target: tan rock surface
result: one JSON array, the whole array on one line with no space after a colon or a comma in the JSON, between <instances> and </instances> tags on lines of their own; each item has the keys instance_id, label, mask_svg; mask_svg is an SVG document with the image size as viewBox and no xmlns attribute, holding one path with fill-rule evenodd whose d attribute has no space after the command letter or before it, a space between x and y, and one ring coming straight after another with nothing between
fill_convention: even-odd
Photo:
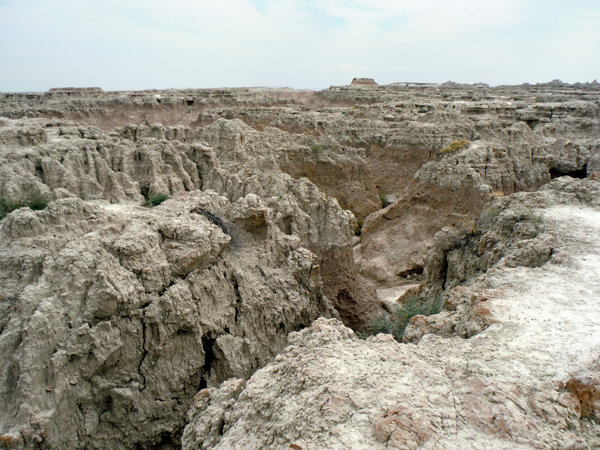
<instances>
[{"instance_id":1,"label":"tan rock surface","mask_svg":"<svg viewBox=\"0 0 600 450\"><path fill-rule=\"evenodd\" d=\"M160 125L118 128L107 134L96 128L50 121L8 121L0 129L0 136L7 136L0 157L0 194L9 198L27 197L31 193L39 193L49 198L78 197L88 200L105 199L113 203L141 200L159 193L175 195L190 191L211 189L224 195L233 202L252 194L262 199L265 205L273 210L273 220L285 234L299 236L303 243L320 257L327 295L337 304L351 312L342 315L347 324L360 329L368 316L380 309L374 289L358 276L351 254L350 239L354 233L355 217L351 212L342 210L335 199L326 195L306 178L293 179L281 169L304 163L314 155L310 147L316 141L311 137L290 134L273 128L259 133L238 120L221 119L204 128L166 127ZM357 210L366 214L375 209L376 189L368 183L369 171L365 164L362 150L337 147L330 148L317 156L316 165L321 161L334 173L363 174L347 185L339 197L357 200L372 199ZM322 187L328 185L327 178L323 177ZM40 137L31 143L31 135ZM335 191L335 185L324 191ZM360 191L360 195L352 195L352 191Z\"/></svg>"},{"instance_id":2,"label":"tan rock surface","mask_svg":"<svg viewBox=\"0 0 600 450\"><path fill-rule=\"evenodd\" d=\"M394 345L386 335L355 344L349 331L338 331L357 348L342 352L349 360L339 364L332 351L315 366L335 385L337 378L326 371L338 367L356 391L340 389L317 406L300 404L316 418L325 413L339 442L319 441L325 432L300 416L299 437L266 431L267 441L254 440L269 448L278 438L284 448L368 445L377 448L373 425L379 423L379 438L396 447L447 445L469 448L583 448L596 445L595 366L588 354L596 354L589 299L598 295L588 266L593 264L597 185L561 178L535 194L525 194L564 174L597 179L600 130L597 85L517 86L397 83L387 86L342 86L315 93L282 88L255 88L126 92L61 88L45 94L0 94L0 196L15 198L41 194L54 201L43 213L21 208L2 221L0 259L0 347L0 388L3 405L0 440L3 445L64 448L66 442L90 442L112 448L176 446L193 393L232 377L246 379L282 348L287 331L300 329L320 314L335 315L329 304L335 305L345 323L358 330L380 307L368 278L380 282L379 288L427 279L426 293L444 297L447 310L437 316L414 318L405 335L424 355L385 368L375 383L391 400L369 409L361 398L375 398L360 387L382 348ZM228 423L235 437L246 405L232 423L229 400L215 400L210 445L216 445ZM154 210L141 209L140 202L158 192L175 197ZM463 416L453 425L441 410L462 401ZM288 387L284 382L282 401L271 398L262 409L280 413ZM235 383L222 399L243 396L244 383ZM413 394L407 404L394 387L403 382ZM458 139L471 143L457 151L442 151ZM475 220L485 201L500 198L482 217ZM310 334L326 333L318 343L327 347L331 333L324 327ZM352 378L364 363L351 358L361 351L368 369ZM366 218L361 237L354 236L356 220ZM294 420L297 413L287 409L277 420ZM573 337L573 328L591 336L580 341ZM382 210L378 193L393 205ZM443 386L444 401L430 387ZM587 418L578 420L580 406Z\"/></svg>"},{"instance_id":3,"label":"tan rock surface","mask_svg":"<svg viewBox=\"0 0 600 450\"><path fill-rule=\"evenodd\" d=\"M459 312L464 294L473 289L486 289L488 307L495 322L467 339L426 334L416 345L398 343L384 334L361 341L337 321L320 319L301 332L289 334L289 346L269 365L255 373L245 384L241 381L228 381L237 387L204 390L190 410L183 441L183 449L287 448L292 443L303 439L307 449L331 448L376 449L380 448L427 449L588 449L600 446L600 425L581 414L595 400L595 378L583 374L597 373L600 336L596 323L600 313L598 273L600 248L600 183L561 179L534 194L517 194L504 213L526 206L543 216L544 231L554 236L552 255L546 264L536 265L521 250L528 239L516 233L502 255L484 274L473 273L464 280L470 286L454 290L447 303L448 312ZM477 257L466 252L458 259L471 260ZM489 231L498 232L502 222ZM575 383L572 374L582 374Z\"/></svg>"},{"instance_id":4,"label":"tan rock surface","mask_svg":"<svg viewBox=\"0 0 600 450\"><path fill-rule=\"evenodd\" d=\"M77 448L93 446L128 449L140 445L176 444L191 400L200 386L213 386L230 377L246 377L270 360L285 343L287 332L302 328L321 315L336 315L322 291L314 254L300 246L300 239L283 233L273 221L274 213L252 194L233 204L211 191L196 191L166 202L152 210L131 204L87 203L79 199L64 199L51 203L47 210L34 212L26 208L14 212L2 221L2 302L0 326L0 394L4 407L0 413L0 428L5 436L23 436L26 448ZM198 207L241 218L253 215L252 202L268 211L260 232L239 231L232 238L203 215L189 212Z\"/></svg>"},{"instance_id":5,"label":"tan rock surface","mask_svg":"<svg viewBox=\"0 0 600 450\"><path fill-rule=\"evenodd\" d=\"M378 306L374 290L367 287L356 273L349 246L356 218L304 177L296 180L281 171L278 164L297 152L312 153L302 137L275 130L260 133L237 121L220 120L203 129L193 130L184 127L130 126L107 133L93 127L39 119L15 121L3 120L0 129L0 194L9 198L26 198L30 194L41 194L52 200L46 210L37 212L22 207L1 221L0 272L0 354L11 356L0 360L0 394L5 408L0 414L1 440L31 448L41 445L51 448L165 446L176 449L184 423L184 416L198 387L216 385L229 377L247 377L270 360L285 343L287 332L303 328L319 316L338 316L324 292L339 306L348 308L347 323L359 327ZM139 206L143 198L164 192L174 197L153 210ZM339 156L361 164L361 152L340 150ZM211 213L226 220L226 228Z\"/></svg>"}]
</instances>

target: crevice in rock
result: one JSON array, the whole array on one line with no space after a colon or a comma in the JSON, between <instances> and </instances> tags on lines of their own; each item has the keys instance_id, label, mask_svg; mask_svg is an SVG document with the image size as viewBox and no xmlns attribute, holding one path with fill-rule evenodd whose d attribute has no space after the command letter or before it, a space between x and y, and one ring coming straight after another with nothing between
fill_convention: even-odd
<instances>
[{"instance_id":1,"label":"crevice in rock","mask_svg":"<svg viewBox=\"0 0 600 450\"><path fill-rule=\"evenodd\" d=\"M552 167L549 171L551 179L555 179L564 176L569 176L573 178L584 179L587 175L587 165L584 165L581 170L569 171L562 171Z\"/></svg>"},{"instance_id":2,"label":"crevice in rock","mask_svg":"<svg viewBox=\"0 0 600 450\"><path fill-rule=\"evenodd\" d=\"M168 285L162 288L163 289L159 292L158 293L159 297L164 295L172 286L174 286L179 279L171 279ZM141 277L141 273L140 276L137 278L141 281L142 281Z\"/></svg>"},{"instance_id":3,"label":"crevice in rock","mask_svg":"<svg viewBox=\"0 0 600 450\"><path fill-rule=\"evenodd\" d=\"M176 450L181 449L181 437L183 432L183 428L181 428L172 433L164 432L158 437L158 441L154 444L140 443L136 444L134 448L136 450Z\"/></svg>"},{"instance_id":4,"label":"crevice in rock","mask_svg":"<svg viewBox=\"0 0 600 450\"><path fill-rule=\"evenodd\" d=\"M283 218L280 224L280 227L281 231L288 235L292 235L293 231L292 230L292 226L293 218L289 216L284 218Z\"/></svg>"},{"instance_id":5,"label":"crevice in rock","mask_svg":"<svg viewBox=\"0 0 600 450\"><path fill-rule=\"evenodd\" d=\"M140 192L143 197L147 200L148 200L149 192L149 187L144 185L140 185Z\"/></svg>"},{"instance_id":6,"label":"crevice in rock","mask_svg":"<svg viewBox=\"0 0 600 450\"><path fill-rule=\"evenodd\" d=\"M112 398L108 395L99 403L98 408L98 417L100 417L106 412L110 413L112 409Z\"/></svg>"},{"instance_id":7,"label":"crevice in rock","mask_svg":"<svg viewBox=\"0 0 600 450\"><path fill-rule=\"evenodd\" d=\"M234 304L235 312L235 319L234 319L236 324L238 323L239 315L242 304L242 300L241 295L239 291L239 285L236 277L234 275L232 280L236 299L235 306Z\"/></svg>"},{"instance_id":8,"label":"crevice in rock","mask_svg":"<svg viewBox=\"0 0 600 450\"><path fill-rule=\"evenodd\" d=\"M223 420L221 420L218 427L218 431L217 432L219 436L223 436L224 435L224 431L225 421Z\"/></svg>"},{"instance_id":9,"label":"crevice in rock","mask_svg":"<svg viewBox=\"0 0 600 450\"><path fill-rule=\"evenodd\" d=\"M531 119L533 120L527 120L525 121L529 128L533 130L536 128L539 122L539 120L535 119Z\"/></svg>"},{"instance_id":10,"label":"crevice in rock","mask_svg":"<svg viewBox=\"0 0 600 450\"><path fill-rule=\"evenodd\" d=\"M145 390L146 386L146 380L142 370L142 366L144 361L148 354L151 347L152 334L151 325L147 324L142 320L142 341L141 350L142 354L137 368L137 372L142 380L143 386L140 390L141 391Z\"/></svg>"},{"instance_id":11,"label":"crevice in rock","mask_svg":"<svg viewBox=\"0 0 600 450\"><path fill-rule=\"evenodd\" d=\"M415 267L410 269L402 271L398 273L397 272L397 276L402 277L409 279L413 278L416 279L420 278L423 275L424 269L423 267Z\"/></svg>"},{"instance_id":12,"label":"crevice in rock","mask_svg":"<svg viewBox=\"0 0 600 450\"><path fill-rule=\"evenodd\" d=\"M208 379L210 376L211 370L215 359L214 350L213 348L217 340L205 335L202 338L203 349L205 354L205 362L202 368L203 374L200 382L199 389L200 391L208 386Z\"/></svg>"}]
</instances>

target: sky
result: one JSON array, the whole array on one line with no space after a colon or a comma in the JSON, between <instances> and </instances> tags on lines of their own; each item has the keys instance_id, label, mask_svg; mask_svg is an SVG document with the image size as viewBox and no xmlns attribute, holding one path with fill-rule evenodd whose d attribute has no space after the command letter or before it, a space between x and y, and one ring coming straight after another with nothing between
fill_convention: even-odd
<instances>
[{"instance_id":1,"label":"sky","mask_svg":"<svg viewBox=\"0 0 600 450\"><path fill-rule=\"evenodd\" d=\"M300 89L323 89L333 85L348 85L355 76L373 78L380 84L399 82L444 82L510 84L545 82L557 78L570 83L600 79L600 0L262 0L0 0L0 92L40 92L55 87L99 87L110 90L260 86L285 86Z\"/></svg>"}]
</instances>

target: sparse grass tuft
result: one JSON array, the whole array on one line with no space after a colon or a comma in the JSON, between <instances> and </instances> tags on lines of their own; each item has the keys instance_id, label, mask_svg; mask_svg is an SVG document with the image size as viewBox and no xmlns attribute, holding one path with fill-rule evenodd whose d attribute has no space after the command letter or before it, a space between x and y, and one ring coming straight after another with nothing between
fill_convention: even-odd
<instances>
[{"instance_id":1,"label":"sparse grass tuft","mask_svg":"<svg viewBox=\"0 0 600 450\"><path fill-rule=\"evenodd\" d=\"M48 202L43 196L39 195L35 195L26 200L19 199L15 200L12 200L5 197L0 197L0 219L2 219L14 210L25 207L28 207L33 210L42 210L46 208L48 204Z\"/></svg>"},{"instance_id":2,"label":"sparse grass tuft","mask_svg":"<svg viewBox=\"0 0 600 450\"><path fill-rule=\"evenodd\" d=\"M391 204L392 202L390 198L384 193L380 191L378 191L379 197L382 203L382 207L385 208Z\"/></svg>"},{"instance_id":3,"label":"sparse grass tuft","mask_svg":"<svg viewBox=\"0 0 600 450\"><path fill-rule=\"evenodd\" d=\"M323 152L324 150L324 148L320 145L314 145L311 149L313 153L314 154L318 154Z\"/></svg>"},{"instance_id":4,"label":"sparse grass tuft","mask_svg":"<svg viewBox=\"0 0 600 450\"><path fill-rule=\"evenodd\" d=\"M440 312L442 307L442 299L439 297L433 299L423 298L416 295L412 295L407 298L402 307L390 316L386 315L377 316L372 319L367 328L363 333L367 335L375 335L381 333L392 334L398 342L402 342L403 334L412 317L419 315L429 316Z\"/></svg>"},{"instance_id":5,"label":"sparse grass tuft","mask_svg":"<svg viewBox=\"0 0 600 450\"><path fill-rule=\"evenodd\" d=\"M471 143L467 140L457 140L453 142L449 145L450 146L443 148L445 149L440 150L439 154L449 153L454 152L469 145Z\"/></svg>"},{"instance_id":6,"label":"sparse grass tuft","mask_svg":"<svg viewBox=\"0 0 600 450\"><path fill-rule=\"evenodd\" d=\"M358 331L354 333L356 335L358 339L365 340L369 337L369 334L366 332Z\"/></svg>"},{"instance_id":7,"label":"sparse grass tuft","mask_svg":"<svg viewBox=\"0 0 600 450\"><path fill-rule=\"evenodd\" d=\"M159 193L149 198L144 204L144 205L149 206L157 206L159 205L170 198L167 194L161 193Z\"/></svg>"}]
</instances>

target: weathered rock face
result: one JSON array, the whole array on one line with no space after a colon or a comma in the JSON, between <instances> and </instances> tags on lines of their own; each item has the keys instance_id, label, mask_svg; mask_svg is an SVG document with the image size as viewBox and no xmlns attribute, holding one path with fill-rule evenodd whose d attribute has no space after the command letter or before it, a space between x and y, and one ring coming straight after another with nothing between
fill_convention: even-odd
<instances>
[{"instance_id":1,"label":"weathered rock face","mask_svg":"<svg viewBox=\"0 0 600 450\"><path fill-rule=\"evenodd\" d=\"M245 380L284 347L286 333L303 328L320 315L338 317L357 330L381 307L364 277L388 284L402 283L425 269L426 294L443 296L445 311L435 316L413 318L405 333L405 342L417 343L397 358L398 345L381 338L362 344L338 324L323 324L302 336L321 345L309 350L292 339L298 353L279 372L281 403L236 381L199 395L188 441L223 448L280 445L353 448L382 446L460 448L585 448L578 438L594 445L595 426L587 421L597 418L597 368L589 355L597 355L596 306L586 301L597 292L594 272L597 226L596 184L557 178L563 175L599 179L600 128L596 85L563 85L504 87L396 83L388 86L344 86L315 93L281 89L229 89L111 93L98 90L61 89L45 94L0 94L0 196L19 198L40 194L54 201L44 212L15 211L0 223L0 394L6 407L0 414L0 441L4 446L145 448L177 445L192 396L201 388L213 388L230 377ZM360 387L373 371L385 398L372 407L373 392ZM140 202L160 192L174 197L156 209L141 209ZM298 380L287 382L282 373L298 369L308 384L305 401ZM273 413L275 424L254 429L260 409ZM328 382L335 394L322 400L312 387ZM316 372L302 372L304 359L316 360ZM475 220L486 201L496 197L500 199ZM355 236L357 219L365 219L361 237ZM574 328L588 337L582 345L574 336ZM504 196L545 186L538 193ZM587 254L584 264L569 247ZM219 419L208 423L204 408ZM574 293L572 283L591 288ZM338 363L336 351L348 359Z\"/></svg>"},{"instance_id":2,"label":"weathered rock face","mask_svg":"<svg viewBox=\"0 0 600 450\"><path fill-rule=\"evenodd\" d=\"M281 171L280 164L290 167L305 154L313 154L309 145L315 140L270 128L260 133L237 121L220 120L205 128L129 126L106 133L97 128L47 120L2 121L0 132L0 195L10 198L25 198L34 193L54 200L45 211L17 210L2 221L0 257L0 355L11 355L0 362L0 394L5 408L0 414L1 439L30 448L80 448L92 446L117 448L150 447L154 445L177 446L191 398L202 386L214 386L231 377L246 378L273 358L284 345L288 333L306 326L319 316L338 316L329 298L339 307L346 323L359 328L379 306L375 294L356 273L350 246L356 218L305 178L294 179ZM361 166L364 160L360 151L333 147L317 157ZM144 198L163 192L174 197L153 210L139 206Z\"/></svg>"},{"instance_id":3,"label":"weathered rock face","mask_svg":"<svg viewBox=\"0 0 600 450\"><path fill-rule=\"evenodd\" d=\"M511 151L516 157L511 163L507 159L507 153L480 141L454 154L444 155L439 161L426 163L415 175L415 182L409 186L395 203L386 210L373 214L365 224L360 265L362 270L377 279L393 280L396 275L423 267L425 248L432 244L432 236L442 226L449 225L466 227L491 197L524 190L532 190L550 181L552 174L585 174L587 164L592 168L587 171L594 172L594 158L589 155L597 155L598 141L588 142L587 147L554 140L549 151L536 156L516 155L518 150ZM533 133L526 126L520 125L525 133ZM536 138L531 136L532 146ZM418 223L425 226L414 226Z\"/></svg>"},{"instance_id":4,"label":"weathered rock face","mask_svg":"<svg viewBox=\"0 0 600 450\"><path fill-rule=\"evenodd\" d=\"M27 448L124 448L177 443L192 396L203 386L214 386L233 376L245 378L272 358L284 346L287 333L304 327L317 317L337 314L322 293L315 255L300 246L300 239L283 233L274 221L274 212L252 193L233 203L211 191L196 191L166 202L152 210L133 205L90 204L78 199L58 200L39 213L24 208L12 213L2 223L2 303L0 326L0 393L4 407L0 413L0 429L3 435L17 439ZM258 210L264 213L264 223L238 229L233 239L201 214L189 213L197 208L221 212L225 218L239 224L250 223Z\"/></svg>"},{"instance_id":5,"label":"weathered rock face","mask_svg":"<svg viewBox=\"0 0 600 450\"><path fill-rule=\"evenodd\" d=\"M503 207L496 220L489 220L485 213L477 224L481 253L472 253L472 242L465 239L454 246L455 256L447 257L447 274L464 267L463 285L452 288L457 275L442 277L448 295L443 313L428 317L416 316L405 333L415 345L399 344L389 335L379 335L362 342L337 320L318 319L307 329L288 335L289 344L274 361L255 373L249 380L231 379L219 387L200 390L189 412L183 439L183 449L301 448L364 449L392 448L405 449L506 449L588 449L600 446L600 427L596 422L598 407L598 357L600 333L596 324L600 311L597 273L599 266L600 183L563 178L555 180L536 193L519 193L502 202ZM430 267L440 267L440 256L449 253L435 245L430 252L427 276L434 279ZM534 251L546 236L552 236L551 255ZM540 219L514 221L526 207ZM479 270L484 260L488 265L486 274ZM441 242L447 230L435 237ZM435 283L426 287L432 291L438 287Z\"/></svg>"},{"instance_id":6,"label":"weathered rock face","mask_svg":"<svg viewBox=\"0 0 600 450\"><path fill-rule=\"evenodd\" d=\"M199 112L209 108L226 105L247 106L253 107L262 106L284 105L311 96L314 91L298 91L288 88L257 88L158 90L105 92L98 88L86 89L58 88L42 94L3 93L0 105L0 115L11 118L36 117L66 119L95 126L107 130L132 123L139 125L158 123L174 126L188 125L197 119Z\"/></svg>"},{"instance_id":7,"label":"weathered rock face","mask_svg":"<svg viewBox=\"0 0 600 450\"><path fill-rule=\"evenodd\" d=\"M538 267L546 263L554 254L554 248L557 244L555 233L548 229L543 212L536 209L550 205L559 204L581 203L595 206L599 203L597 182L579 182L569 177L561 177L534 193L520 193L504 198L497 199L488 205L469 230L461 230L446 228L436 234L433 246L428 256L425 272L425 281L435 289L452 290L454 287L485 273L493 267L502 268L511 268L519 266Z\"/></svg>"},{"instance_id":8,"label":"weathered rock face","mask_svg":"<svg viewBox=\"0 0 600 450\"><path fill-rule=\"evenodd\" d=\"M203 109L194 109L194 119L178 122L198 126L209 125L220 118L239 119L259 130L274 128L305 135L305 149L316 149L314 155L307 151L288 154L289 162L281 161L279 166L294 177L307 177L361 219L376 211L379 205L374 188L392 200L401 200L402 215L384 227L367 227L363 236L361 271L371 278L393 284L402 281L396 274L423 267L426 247L432 244L433 234L444 226L472 220L491 195L507 195L514 192L535 190L555 177L565 175L580 177L594 173L594 157L600 147L600 128L597 98L598 92L596 85L502 86L494 88L483 85L397 83L387 86L349 86L335 87L282 104L273 104L267 109L259 103L238 101L240 93L236 90L200 93L194 104L205 101ZM53 107L49 101L37 100L47 108L43 112L31 110L32 115L69 117ZM467 140L472 144L459 151L437 154L456 140ZM431 223L430 230L414 230L406 216L418 217L417 221ZM388 256L381 258L380 242L395 242L398 235L404 242L396 248L387 245ZM367 167L351 155L351 148L364 149ZM432 213L420 216L424 210L413 206L416 193L426 198L418 203ZM207 99L218 95L229 98L230 102L210 103ZM439 196L446 198L459 197L463 204L434 200ZM122 119L120 125L130 122L145 123L135 115L129 120ZM174 111L185 109L184 100L177 101ZM116 102L127 109L131 101L122 99ZM170 96L183 98L185 92L171 92ZM171 119L155 116L165 124L174 123ZM94 122L95 112L84 113ZM451 214L455 209L463 209L458 215Z\"/></svg>"},{"instance_id":9,"label":"weathered rock face","mask_svg":"<svg viewBox=\"0 0 600 450\"><path fill-rule=\"evenodd\" d=\"M436 232L447 225L463 228L472 220L473 212L479 210L490 198L486 195L478 195L467 188L454 190L442 189L423 183L415 183L411 189L407 189L401 197L388 207L370 215L364 223L361 242L358 248L358 265L363 273L378 281L390 283L406 281L406 276L422 273L424 265L424 258Z\"/></svg>"},{"instance_id":10,"label":"weathered rock face","mask_svg":"<svg viewBox=\"0 0 600 450\"><path fill-rule=\"evenodd\" d=\"M323 194L314 184L304 178L294 179L282 173L282 167L291 172L312 160L315 167L329 167L332 172L347 173L349 182L342 190L336 190L337 183L324 179L321 185L341 198L368 199L357 209L365 215L375 209L379 200L360 150L333 146L316 154L309 148L315 141L310 136L294 135L274 129L257 132L238 120L227 121L222 119L205 128L193 129L182 127L144 126L119 128L108 134L96 128L45 122L8 122L0 131L5 146L0 163L0 194L10 198L26 197L31 193L38 193L50 198L77 197L84 199L105 199L113 203L141 200L159 193L175 195L200 189L219 192L234 202L251 194L258 195L274 213L273 220L285 234L301 237L304 246L317 253L320 258L328 296L334 300L341 295L345 299L337 304L366 315L349 314L354 318L347 323L360 329L369 315L380 310L375 292L356 272L349 240L354 235L355 219L352 213L342 210L336 200Z\"/></svg>"}]
</instances>

